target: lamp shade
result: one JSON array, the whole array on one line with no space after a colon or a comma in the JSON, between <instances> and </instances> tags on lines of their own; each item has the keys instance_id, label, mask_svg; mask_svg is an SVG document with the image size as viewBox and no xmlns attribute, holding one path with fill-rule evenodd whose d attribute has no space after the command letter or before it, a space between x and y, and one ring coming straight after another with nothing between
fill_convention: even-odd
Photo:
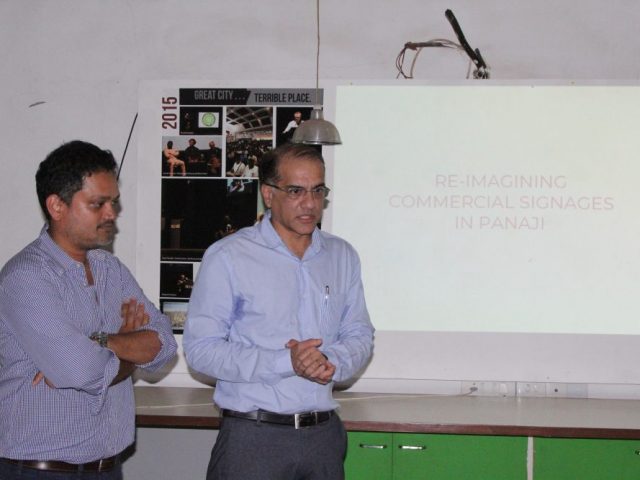
<instances>
[{"instance_id":1,"label":"lamp shade","mask_svg":"<svg viewBox=\"0 0 640 480\"><path fill-rule=\"evenodd\" d=\"M342 144L341 139L337 129L331 122L324 120L321 107L315 106L311 113L310 119L305 121L297 127L292 138L292 143L298 143L314 145L331 145Z\"/></svg>"}]
</instances>

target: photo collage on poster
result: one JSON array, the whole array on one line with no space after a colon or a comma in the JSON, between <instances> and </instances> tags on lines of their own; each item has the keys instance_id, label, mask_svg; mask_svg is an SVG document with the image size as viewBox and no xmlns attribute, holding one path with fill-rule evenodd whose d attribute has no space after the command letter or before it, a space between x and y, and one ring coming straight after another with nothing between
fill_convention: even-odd
<instances>
[{"instance_id":1,"label":"photo collage on poster","mask_svg":"<svg viewBox=\"0 0 640 480\"><path fill-rule=\"evenodd\" d=\"M307 89L179 89L178 95L163 97L163 112L163 133L157 156L162 163L161 193L160 308L171 320L174 332L181 333L186 319L188 301L202 256L210 245L241 228L253 225L260 219L264 211L258 185L258 174L261 160L265 153L290 140L298 125L309 119L316 91Z\"/></svg>"}]
</instances>

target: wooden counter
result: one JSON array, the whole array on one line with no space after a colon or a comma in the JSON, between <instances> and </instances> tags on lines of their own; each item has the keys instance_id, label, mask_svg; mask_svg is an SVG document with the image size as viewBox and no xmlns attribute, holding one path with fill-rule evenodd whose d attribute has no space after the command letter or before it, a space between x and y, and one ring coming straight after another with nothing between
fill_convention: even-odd
<instances>
[{"instance_id":1,"label":"wooden counter","mask_svg":"<svg viewBox=\"0 0 640 480\"><path fill-rule=\"evenodd\" d=\"M640 400L615 400L491 397L385 394L338 392L336 398L340 404L340 414L348 431L404 432L450 434L506 435L513 436L623 439L640 439ZM213 388L135 387L136 401L136 421L138 427L205 428L215 429L219 427L219 411L212 403Z\"/></svg>"}]
</instances>

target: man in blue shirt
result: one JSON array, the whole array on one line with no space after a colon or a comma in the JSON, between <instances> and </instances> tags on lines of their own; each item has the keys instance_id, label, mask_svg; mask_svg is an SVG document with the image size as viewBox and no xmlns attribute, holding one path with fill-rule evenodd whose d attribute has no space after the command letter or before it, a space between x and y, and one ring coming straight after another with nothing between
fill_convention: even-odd
<instances>
[{"instance_id":1,"label":"man in blue shirt","mask_svg":"<svg viewBox=\"0 0 640 480\"><path fill-rule=\"evenodd\" d=\"M346 241L318 229L329 190L326 186L324 160L316 149L304 145L286 144L264 156L260 165L261 194L268 211L261 222L216 242L205 253L191 297L184 336L184 348L188 364L198 371L217 378L214 400L223 412L222 425L209 463L207 479L244 480L342 479L346 437L343 426L335 411L338 405L332 395L332 383L349 379L365 366L371 354L374 331L366 308L357 253Z\"/></svg>"},{"instance_id":2,"label":"man in blue shirt","mask_svg":"<svg viewBox=\"0 0 640 480\"><path fill-rule=\"evenodd\" d=\"M174 356L176 347L168 318L161 314L145 296L128 269L114 256L103 249L111 247L117 231L116 220L120 210L115 161L111 153L84 142L76 141L65 144L50 153L40 165L36 177L37 196L47 221L38 238L9 261L0 273L0 479L28 479L121 480L122 476L120 453L135 440L135 407L131 374L137 368L156 369Z\"/></svg>"}]
</instances>

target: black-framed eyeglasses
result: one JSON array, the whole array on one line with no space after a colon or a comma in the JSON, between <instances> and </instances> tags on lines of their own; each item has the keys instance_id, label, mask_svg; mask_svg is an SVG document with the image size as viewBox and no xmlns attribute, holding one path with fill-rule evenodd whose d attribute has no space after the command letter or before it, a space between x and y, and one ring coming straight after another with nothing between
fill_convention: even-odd
<instances>
[{"instance_id":1,"label":"black-framed eyeglasses","mask_svg":"<svg viewBox=\"0 0 640 480\"><path fill-rule=\"evenodd\" d=\"M323 199L327 197L331 189L323 185L311 188L312 189L306 189L300 186L290 185L284 187L280 187L276 185L269 183L264 182L265 185L269 186L285 193L289 199L294 200L302 198L307 192L311 194L312 198L317 199Z\"/></svg>"}]
</instances>

